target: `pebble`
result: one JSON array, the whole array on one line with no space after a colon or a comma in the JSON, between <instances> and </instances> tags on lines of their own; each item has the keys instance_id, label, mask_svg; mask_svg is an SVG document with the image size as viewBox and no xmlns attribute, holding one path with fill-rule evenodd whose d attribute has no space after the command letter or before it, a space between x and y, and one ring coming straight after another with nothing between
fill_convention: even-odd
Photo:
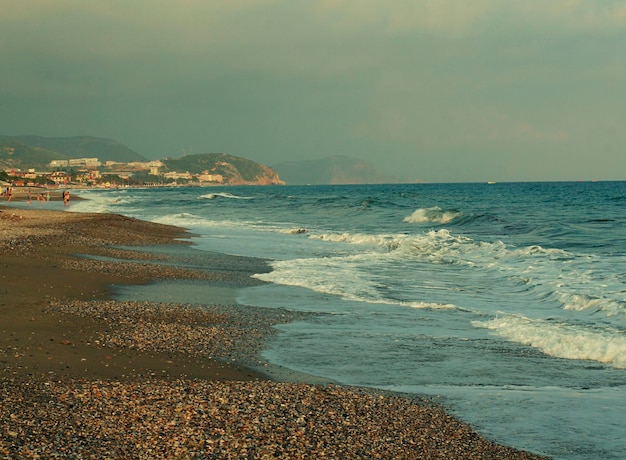
<instances>
[{"instance_id":1,"label":"pebble","mask_svg":"<svg viewBox=\"0 0 626 460\"><path fill-rule=\"evenodd\" d=\"M486 440L436 406L429 405L420 400L380 394L369 390L331 385L314 385L266 381L250 382L229 382L190 380L163 381L147 380L130 383L102 381L59 381L22 383L4 379L0 387L0 418L2 425L0 436L0 454L6 458L177 458L326 459L422 459L528 459L539 458Z\"/></svg>"},{"instance_id":2,"label":"pebble","mask_svg":"<svg viewBox=\"0 0 626 460\"><path fill-rule=\"evenodd\" d=\"M14 459L63 458L86 459L502 459L534 459L540 457L491 442L429 401L366 389L328 384L314 384L259 380L250 382L139 377L130 381L71 378L58 374L17 378L6 374L0 377L0 458ZM9 210L0 208L0 254L34 256L44 246L80 247L101 258L67 258L60 262L65 269L109 273L113 270L142 279L210 279L242 286L250 284L249 269L257 273L265 269L263 261L217 256L211 259L211 267L184 268L170 264L158 255L148 255L114 245L172 243L172 237L185 235L182 229L132 221L124 216L64 213L44 213L33 210ZM239 306L210 305L204 306L109 300L77 301L51 300L46 308L57 312L94 317L111 326L101 329L92 345L117 350L126 348L176 351L192 356L208 356L245 363L258 363L261 346L274 331L273 325L299 318L303 313L270 309L262 310ZM19 352L13 348L0 351L0 358ZM123 263L106 260L106 256L127 260Z\"/></svg>"},{"instance_id":3,"label":"pebble","mask_svg":"<svg viewBox=\"0 0 626 460\"><path fill-rule=\"evenodd\" d=\"M267 338L276 333L274 325L302 319L313 314L282 309L263 308L234 305L192 305L138 301L93 300L94 301L51 301L47 308L53 312L73 314L102 321L107 327L102 328L100 335L94 338L93 342L105 347L114 348L128 348L141 351L174 352L235 362L251 367L258 367L263 365L260 353Z\"/></svg>"}]
</instances>

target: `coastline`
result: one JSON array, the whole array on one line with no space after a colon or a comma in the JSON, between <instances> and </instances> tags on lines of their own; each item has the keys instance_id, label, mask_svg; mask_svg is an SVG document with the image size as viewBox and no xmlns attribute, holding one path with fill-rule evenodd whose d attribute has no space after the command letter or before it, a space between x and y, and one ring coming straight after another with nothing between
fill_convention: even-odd
<instances>
[{"instance_id":1,"label":"coastline","mask_svg":"<svg viewBox=\"0 0 626 460\"><path fill-rule=\"evenodd\" d=\"M137 375L164 374L174 377L222 378L246 380L260 377L249 370L208 359L198 358L191 360L182 355L173 361L167 353L145 352L126 350L113 356L95 347L91 343L98 329L106 325L90 317L80 318L77 314L55 312L50 307L51 303L73 300L86 302L106 299L111 295L110 286L114 284L142 284L158 277L180 278L194 276L193 272L175 267L163 268L147 260L142 263L99 262L93 259L77 258L75 254L94 254L113 257L124 257L125 251L106 247L112 245L177 243L174 239L184 235L184 230L171 227L141 222L114 215L84 214L36 209L0 208L0 253L2 257L0 276L2 283L0 307L3 317L3 332L1 342L5 368L15 378L28 378L35 374L52 376L56 374L68 377L112 378ZM130 255L138 256L136 251Z\"/></svg>"},{"instance_id":2,"label":"coastline","mask_svg":"<svg viewBox=\"0 0 626 460\"><path fill-rule=\"evenodd\" d=\"M214 305L204 310L187 305L111 300L111 285L145 284L155 280L198 279L228 288L248 282L251 260L234 261L223 255L211 270L194 270L159 262L162 252L137 249L143 245L185 245L186 230L108 214L76 214L70 212L0 207L0 312L3 318L0 355L2 365L0 453L10 458L36 458L80 453L102 457L201 458L208 456L262 458L539 458L488 441L438 407L423 401L356 388L272 381L264 374L238 364L227 364L226 359L242 362L253 354L273 324L290 319L244 313L235 305ZM72 436L55 436L60 429Z\"/></svg>"}]
</instances>

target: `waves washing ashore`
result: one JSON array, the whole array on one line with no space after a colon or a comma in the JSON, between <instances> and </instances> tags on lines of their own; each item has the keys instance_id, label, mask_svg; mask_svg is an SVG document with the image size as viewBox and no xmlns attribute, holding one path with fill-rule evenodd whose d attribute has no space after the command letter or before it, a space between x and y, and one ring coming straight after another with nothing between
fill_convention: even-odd
<instances>
[{"instance_id":1,"label":"waves washing ashore","mask_svg":"<svg viewBox=\"0 0 626 460\"><path fill-rule=\"evenodd\" d=\"M254 275L272 284L241 290L239 303L273 308L278 307L321 313L313 318L282 326L264 354L274 364L345 383L434 395L458 415L495 440L559 459L626 458L626 440L621 422L626 411L626 289L625 182L590 183L428 184L373 186L318 186L190 188L84 192L85 201L72 204L72 210L113 212L190 229L197 249L270 259L272 272Z\"/></svg>"},{"instance_id":2,"label":"waves washing ashore","mask_svg":"<svg viewBox=\"0 0 626 460\"><path fill-rule=\"evenodd\" d=\"M536 348L549 355L565 359L595 361L626 370L626 338L616 330L606 328L595 330L574 325L537 319L533 320L521 316L504 314L486 322L475 321L471 324L477 327L483 327L494 331L499 335L513 341Z\"/></svg>"}]
</instances>

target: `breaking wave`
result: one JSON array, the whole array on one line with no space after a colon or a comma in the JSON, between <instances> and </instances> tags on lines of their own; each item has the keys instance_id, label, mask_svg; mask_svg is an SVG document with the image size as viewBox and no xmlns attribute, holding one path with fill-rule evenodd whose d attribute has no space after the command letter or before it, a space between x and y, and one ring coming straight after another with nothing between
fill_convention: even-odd
<instances>
[{"instance_id":1,"label":"breaking wave","mask_svg":"<svg viewBox=\"0 0 626 460\"><path fill-rule=\"evenodd\" d=\"M218 193L212 193L201 195L200 194L199 198L208 199L210 200L223 198L228 199L238 199L249 200L254 198L252 197L234 195L226 192L220 192Z\"/></svg>"},{"instance_id":2,"label":"breaking wave","mask_svg":"<svg viewBox=\"0 0 626 460\"><path fill-rule=\"evenodd\" d=\"M421 208L414 211L411 215L404 218L403 221L409 223L427 223L448 224L464 215L462 212L454 210L444 210L437 206L429 208Z\"/></svg>"},{"instance_id":3,"label":"breaking wave","mask_svg":"<svg viewBox=\"0 0 626 460\"><path fill-rule=\"evenodd\" d=\"M565 359L588 360L604 363L616 368L626 369L626 337L618 330L609 328L599 329L601 328L591 329L556 321L533 319L518 315L500 314L496 318L486 322L476 321L471 322L474 327L490 329L497 335L512 341L536 348L548 355Z\"/></svg>"}]
</instances>

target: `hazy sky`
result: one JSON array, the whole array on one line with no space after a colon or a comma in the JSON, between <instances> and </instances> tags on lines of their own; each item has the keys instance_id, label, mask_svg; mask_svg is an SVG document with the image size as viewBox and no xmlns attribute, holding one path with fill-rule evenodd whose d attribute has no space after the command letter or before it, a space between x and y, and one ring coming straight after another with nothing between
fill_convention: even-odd
<instances>
[{"instance_id":1,"label":"hazy sky","mask_svg":"<svg viewBox=\"0 0 626 460\"><path fill-rule=\"evenodd\" d=\"M373 162L388 174L431 181L626 179L626 1L593 0L0 0L0 134L59 136L91 135L116 139L149 158L177 157L185 153L227 152L271 166L283 161L345 155Z\"/></svg>"}]
</instances>

